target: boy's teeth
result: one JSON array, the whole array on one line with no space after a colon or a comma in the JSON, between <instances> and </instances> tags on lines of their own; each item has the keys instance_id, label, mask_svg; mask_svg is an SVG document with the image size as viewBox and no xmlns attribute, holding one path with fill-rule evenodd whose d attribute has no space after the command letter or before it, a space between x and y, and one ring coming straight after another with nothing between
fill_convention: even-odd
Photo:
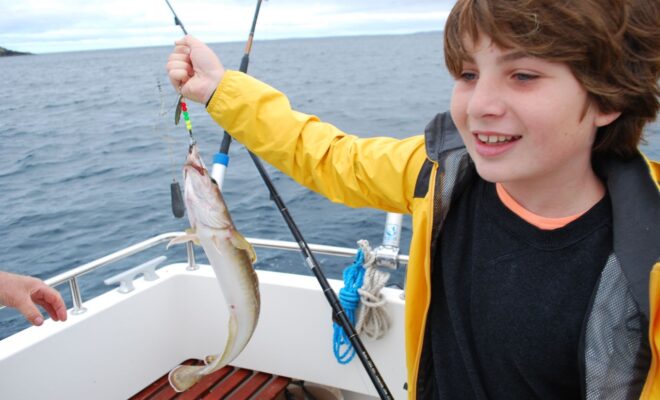
<instances>
[{"instance_id":1,"label":"boy's teeth","mask_svg":"<svg viewBox=\"0 0 660 400\"><path fill-rule=\"evenodd\" d=\"M514 139L516 137L510 136L506 136L488 135L478 134L477 136L480 141L484 143L497 143L508 142Z\"/></svg>"}]
</instances>

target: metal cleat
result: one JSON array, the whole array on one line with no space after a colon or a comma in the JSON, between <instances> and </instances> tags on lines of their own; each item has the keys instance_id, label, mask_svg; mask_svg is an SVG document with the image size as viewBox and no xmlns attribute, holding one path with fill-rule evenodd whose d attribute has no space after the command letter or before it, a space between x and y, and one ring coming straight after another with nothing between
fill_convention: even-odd
<instances>
[{"instance_id":1,"label":"metal cleat","mask_svg":"<svg viewBox=\"0 0 660 400\"><path fill-rule=\"evenodd\" d=\"M107 285L111 285L119 283L120 285L117 290L121 293L128 293L134 290L133 282L136 277L141 274L143 275L145 281L153 281L159 278L155 271L156 267L162 263L168 258L165 256L160 256L135 267L106 279L104 282Z\"/></svg>"},{"instance_id":2,"label":"metal cleat","mask_svg":"<svg viewBox=\"0 0 660 400\"><path fill-rule=\"evenodd\" d=\"M381 246L377 247L374 251L376 259L375 260L377 266L392 269L397 269L398 265L399 247L403 214L389 213L387 215L383 238L383 242Z\"/></svg>"},{"instance_id":3,"label":"metal cleat","mask_svg":"<svg viewBox=\"0 0 660 400\"><path fill-rule=\"evenodd\" d=\"M400 249L397 247L381 245L374 250L375 256L375 260L376 266L390 269L395 270L398 268L398 258Z\"/></svg>"}]
</instances>

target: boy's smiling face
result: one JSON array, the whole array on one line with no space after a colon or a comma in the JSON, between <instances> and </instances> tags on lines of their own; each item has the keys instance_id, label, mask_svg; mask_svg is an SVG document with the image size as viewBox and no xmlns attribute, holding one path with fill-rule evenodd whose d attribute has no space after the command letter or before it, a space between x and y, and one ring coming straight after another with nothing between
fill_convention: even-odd
<instances>
[{"instance_id":1,"label":"boy's smiling face","mask_svg":"<svg viewBox=\"0 0 660 400\"><path fill-rule=\"evenodd\" d=\"M513 184L540 183L556 184L591 173L591 151L597 128L613 121L619 113L601 114L594 105L588 102L587 92L577 80L567 65L532 57L516 49L503 49L493 44L489 37L481 35L476 43L466 41L466 47L471 59L463 63L462 74L457 78L452 95L451 114L481 177L487 181Z\"/></svg>"}]
</instances>

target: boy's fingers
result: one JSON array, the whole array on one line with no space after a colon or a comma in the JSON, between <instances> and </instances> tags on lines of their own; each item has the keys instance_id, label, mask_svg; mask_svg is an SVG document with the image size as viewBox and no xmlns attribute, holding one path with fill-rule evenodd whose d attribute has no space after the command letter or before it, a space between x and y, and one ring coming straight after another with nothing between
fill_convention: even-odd
<instances>
[{"instance_id":1,"label":"boy's fingers","mask_svg":"<svg viewBox=\"0 0 660 400\"><path fill-rule=\"evenodd\" d=\"M66 306L60 294L56 290L49 287L45 287L38 290L33 293L32 296L33 301L40 305L46 310L53 320L58 321L62 321L66 320Z\"/></svg>"},{"instance_id":2,"label":"boy's fingers","mask_svg":"<svg viewBox=\"0 0 660 400\"><path fill-rule=\"evenodd\" d=\"M168 63L171 62L178 61L183 62L190 63L190 57L188 54L178 53L171 53L168 58Z\"/></svg>"},{"instance_id":3,"label":"boy's fingers","mask_svg":"<svg viewBox=\"0 0 660 400\"><path fill-rule=\"evenodd\" d=\"M190 47L187 45L176 45L174 48L173 53L178 54L180 54L189 55L191 51Z\"/></svg>"},{"instance_id":4,"label":"boy's fingers","mask_svg":"<svg viewBox=\"0 0 660 400\"><path fill-rule=\"evenodd\" d=\"M187 35L183 37L182 38L175 41L175 45L179 45L184 46L188 44L188 41L189 35Z\"/></svg>"},{"instance_id":5,"label":"boy's fingers","mask_svg":"<svg viewBox=\"0 0 660 400\"><path fill-rule=\"evenodd\" d=\"M173 87L175 88L179 88L185 84L190 78L189 74L184 70L172 70L168 72L168 76Z\"/></svg>"},{"instance_id":6,"label":"boy's fingers","mask_svg":"<svg viewBox=\"0 0 660 400\"><path fill-rule=\"evenodd\" d=\"M172 69L168 71L168 75L170 79L177 80L179 81L184 80L190 77L188 71L185 69Z\"/></svg>"},{"instance_id":7,"label":"boy's fingers","mask_svg":"<svg viewBox=\"0 0 660 400\"><path fill-rule=\"evenodd\" d=\"M176 71L184 70L190 77L194 74L192 65L188 62L183 61L179 60L171 60L167 62L166 68L169 72Z\"/></svg>"},{"instance_id":8,"label":"boy's fingers","mask_svg":"<svg viewBox=\"0 0 660 400\"><path fill-rule=\"evenodd\" d=\"M66 305L64 302L61 307L56 307L55 311L57 315L59 321L66 321L67 319L67 310Z\"/></svg>"},{"instance_id":9,"label":"boy's fingers","mask_svg":"<svg viewBox=\"0 0 660 400\"><path fill-rule=\"evenodd\" d=\"M16 307L21 314L30 322L34 325L38 326L42 325L43 321L43 317L33 302L27 297L21 301Z\"/></svg>"},{"instance_id":10,"label":"boy's fingers","mask_svg":"<svg viewBox=\"0 0 660 400\"><path fill-rule=\"evenodd\" d=\"M66 307L64 304L43 302L38 302L39 305L43 307L51 318L55 321L66 321L67 317Z\"/></svg>"},{"instance_id":11,"label":"boy's fingers","mask_svg":"<svg viewBox=\"0 0 660 400\"><path fill-rule=\"evenodd\" d=\"M36 303L42 307L51 318L52 320L57 321L59 320L58 315L54 308L50 303L43 301L36 301Z\"/></svg>"}]
</instances>

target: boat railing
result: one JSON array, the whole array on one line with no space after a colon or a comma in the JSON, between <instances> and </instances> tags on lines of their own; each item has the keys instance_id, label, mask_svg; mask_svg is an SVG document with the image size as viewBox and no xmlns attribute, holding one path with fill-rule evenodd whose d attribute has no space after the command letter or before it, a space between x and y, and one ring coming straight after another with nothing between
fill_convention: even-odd
<instances>
[{"instance_id":1,"label":"boat railing","mask_svg":"<svg viewBox=\"0 0 660 400\"><path fill-rule=\"evenodd\" d=\"M149 249L157 245L185 235L185 232L168 232L151 238L74 268L43 281L49 286L55 287L68 282L73 304L72 314L83 314L86 310L83 306L82 295L78 283L78 278L95 270ZM296 251L300 249L297 242L252 238L246 238L254 247ZM354 257L357 253L357 249L316 244L309 244L310 249L315 253L343 257ZM188 270L195 270L199 268L196 263L192 241L187 243L187 256ZM408 255L396 255L397 261L403 264L408 264ZM0 309L5 307L0 305Z\"/></svg>"}]
</instances>

